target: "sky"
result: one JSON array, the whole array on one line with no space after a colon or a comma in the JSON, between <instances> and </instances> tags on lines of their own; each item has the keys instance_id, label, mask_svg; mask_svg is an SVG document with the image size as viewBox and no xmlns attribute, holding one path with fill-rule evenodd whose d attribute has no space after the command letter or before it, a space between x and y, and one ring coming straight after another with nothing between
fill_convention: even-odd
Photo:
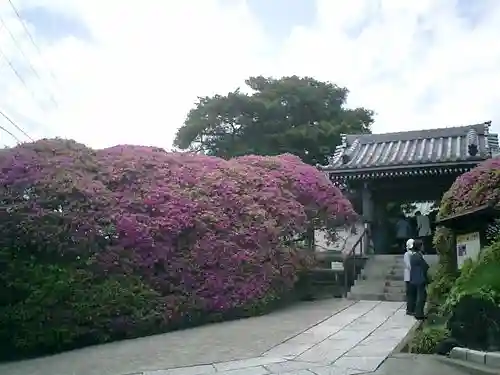
<instances>
[{"instance_id":1,"label":"sky","mask_svg":"<svg viewBox=\"0 0 500 375\"><path fill-rule=\"evenodd\" d=\"M10 0L0 0L0 110L34 138L55 137L71 138L96 148L128 143L170 148L176 132L199 96L226 93L244 85L244 80L252 75L279 76L292 75L309 76L347 87L350 91L348 107L364 106L376 112L373 132L388 132L464 125L493 120L492 131L500 130L500 0L350 0L169 0ZM20 140L27 140L25 135L0 116L0 124ZM0 130L0 146L16 144L15 138Z\"/></svg>"}]
</instances>

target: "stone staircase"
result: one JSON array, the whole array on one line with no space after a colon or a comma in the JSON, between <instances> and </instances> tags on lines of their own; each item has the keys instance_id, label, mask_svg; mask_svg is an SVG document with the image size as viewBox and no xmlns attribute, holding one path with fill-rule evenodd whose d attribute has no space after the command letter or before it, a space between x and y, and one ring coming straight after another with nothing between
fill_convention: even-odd
<instances>
[{"instance_id":1,"label":"stone staircase","mask_svg":"<svg viewBox=\"0 0 500 375\"><path fill-rule=\"evenodd\" d=\"M357 300L401 301L405 301L404 263L403 259L403 255L373 255L367 262L363 270L362 270L348 294L348 299ZM437 263L437 255L424 255L430 266Z\"/></svg>"}]
</instances>

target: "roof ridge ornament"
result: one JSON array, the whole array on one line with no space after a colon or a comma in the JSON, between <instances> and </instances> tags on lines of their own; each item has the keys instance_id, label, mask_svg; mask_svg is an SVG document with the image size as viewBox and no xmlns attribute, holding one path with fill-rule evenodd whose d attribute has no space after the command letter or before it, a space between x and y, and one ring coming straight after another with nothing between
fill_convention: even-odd
<instances>
[{"instance_id":1,"label":"roof ridge ornament","mask_svg":"<svg viewBox=\"0 0 500 375\"><path fill-rule=\"evenodd\" d=\"M361 143L359 138L356 138L347 150L343 153L342 158L342 163L345 164L349 162L351 158L351 157L360 147L360 145Z\"/></svg>"},{"instance_id":2,"label":"roof ridge ornament","mask_svg":"<svg viewBox=\"0 0 500 375\"><path fill-rule=\"evenodd\" d=\"M475 129L471 128L467 133L467 148L469 156L473 157L477 156L479 150L478 148L479 142L479 138L477 133Z\"/></svg>"},{"instance_id":3,"label":"roof ridge ornament","mask_svg":"<svg viewBox=\"0 0 500 375\"><path fill-rule=\"evenodd\" d=\"M345 152L348 146L347 141L347 134L343 133L340 134L341 140L341 144L338 146L340 159L342 164L344 164L349 160L346 160L346 156Z\"/></svg>"},{"instance_id":4,"label":"roof ridge ornament","mask_svg":"<svg viewBox=\"0 0 500 375\"><path fill-rule=\"evenodd\" d=\"M490 137L489 129L491 125L491 120L484 123L484 132L486 139L485 146L485 150L486 154L490 156L492 155L492 151L490 148L490 141L489 137Z\"/></svg>"}]
</instances>

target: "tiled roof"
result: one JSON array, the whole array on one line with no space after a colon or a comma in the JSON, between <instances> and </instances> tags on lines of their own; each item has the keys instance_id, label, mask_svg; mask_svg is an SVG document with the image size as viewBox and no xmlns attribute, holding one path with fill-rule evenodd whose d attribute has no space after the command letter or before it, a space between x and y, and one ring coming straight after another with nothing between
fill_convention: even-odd
<instances>
[{"instance_id":1,"label":"tiled roof","mask_svg":"<svg viewBox=\"0 0 500 375\"><path fill-rule=\"evenodd\" d=\"M387 169L432 166L456 165L462 163L485 160L498 149L498 134L489 134L490 122L480 124L458 127L379 134L369 134L347 135L343 136L343 143L337 147L327 166L321 168L327 170L330 174L371 170L371 171Z\"/></svg>"}]
</instances>

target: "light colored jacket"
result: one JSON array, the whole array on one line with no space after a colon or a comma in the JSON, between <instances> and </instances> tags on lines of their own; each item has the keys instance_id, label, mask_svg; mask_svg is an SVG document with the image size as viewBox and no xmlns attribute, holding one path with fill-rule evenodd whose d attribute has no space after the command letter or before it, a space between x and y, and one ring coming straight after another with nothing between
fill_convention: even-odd
<instances>
[{"instance_id":1,"label":"light colored jacket","mask_svg":"<svg viewBox=\"0 0 500 375\"><path fill-rule=\"evenodd\" d=\"M420 237L430 236L431 234L431 229L430 220L428 216L420 215L416 217L417 221L418 235Z\"/></svg>"},{"instance_id":2,"label":"light colored jacket","mask_svg":"<svg viewBox=\"0 0 500 375\"><path fill-rule=\"evenodd\" d=\"M410 249L409 249L405 252L404 257L404 266L405 264L404 273L404 280L405 282L409 282L410 281L411 263L411 257L414 253L414 251Z\"/></svg>"}]
</instances>

